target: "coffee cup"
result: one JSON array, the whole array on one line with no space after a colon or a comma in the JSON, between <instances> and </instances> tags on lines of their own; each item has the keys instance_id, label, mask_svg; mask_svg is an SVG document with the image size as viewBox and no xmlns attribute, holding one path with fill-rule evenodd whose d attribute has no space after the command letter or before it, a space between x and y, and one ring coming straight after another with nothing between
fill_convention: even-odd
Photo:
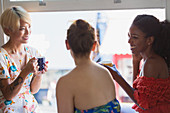
<instances>
[{"instance_id":1,"label":"coffee cup","mask_svg":"<svg viewBox=\"0 0 170 113\"><path fill-rule=\"evenodd\" d=\"M42 71L44 69L45 63L45 57L39 57L37 58L38 60L38 64L39 68L38 71Z\"/></svg>"}]
</instances>

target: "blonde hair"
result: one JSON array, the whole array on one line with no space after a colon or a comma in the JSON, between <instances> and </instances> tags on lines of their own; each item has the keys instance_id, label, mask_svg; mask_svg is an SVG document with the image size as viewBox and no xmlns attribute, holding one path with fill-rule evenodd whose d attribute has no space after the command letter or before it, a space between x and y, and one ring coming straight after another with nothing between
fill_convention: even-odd
<instances>
[{"instance_id":1,"label":"blonde hair","mask_svg":"<svg viewBox=\"0 0 170 113\"><path fill-rule=\"evenodd\" d=\"M6 9L2 14L0 18L0 23L3 30L6 35L9 35L5 32L6 30L4 29L12 30L10 31L15 32L18 28L19 30L20 24L20 19L28 23L29 24L31 24L31 20L30 16L27 11L20 6L13 6L11 7Z\"/></svg>"}]
</instances>

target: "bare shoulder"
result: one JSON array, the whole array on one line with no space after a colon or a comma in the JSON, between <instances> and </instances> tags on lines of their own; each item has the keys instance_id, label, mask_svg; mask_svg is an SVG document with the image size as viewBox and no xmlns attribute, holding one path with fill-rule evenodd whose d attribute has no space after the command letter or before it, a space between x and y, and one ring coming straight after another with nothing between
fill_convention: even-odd
<instances>
[{"instance_id":1,"label":"bare shoulder","mask_svg":"<svg viewBox=\"0 0 170 113\"><path fill-rule=\"evenodd\" d=\"M73 112L73 107L74 109L73 104L73 99L74 97L72 89L72 85L70 83L69 76L70 78L70 74L71 73L67 74L61 77L58 81L56 87L56 96L57 104L58 112L61 113L69 113Z\"/></svg>"},{"instance_id":2,"label":"bare shoulder","mask_svg":"<svg viewBox=\"0 0 170 113\"><path fill-rule=\"evenodd\" d=\"M167 78L168 76L168 69L167 65L165 61L162 57L158 56L154 57L152 57L148 59L147 60L144 65L144 76L148 77L161 78Z\"/></svg>"},{"instance_id":3,"label":"bare shoulder","mask_svg":"<svg viewBox=\"0 0 170 113\"><path fill-rule=\"evenodd\" d=\"M58 83L57 81L57 86L64 86L62 87L69 85L69 82L72 80L70 79L72 75L72 72L68 72L70 73L66 74L59 78Z\"/></svg>"},{"instance_id":4,"label":"bare shoulder","mask_svg":"<svg viewBox=\"0 0 170 113\"><path fill-rule=\"evenodd\" d=\"M96 64L96 66L100 71L105 73L109 73L109 70L105 67L99 64Z\"/></svg>"},{"instance_id":5,"label":"bare shoulder","mask_svg":"<svg viewBox=\"0 0 170 113\"><path fill-rule=\"evenodd\" d=\"M60 85L62 85L66 83L67 79L67 75L63 75L65 76L60 77L58 81L57 82L57 86Z\"/></svg>"},{"instance_id":6,"label":"bare shoulder","mask_svg":"<svg viewBox=\"0 0 170 113\"><path fill-rule=\"evenodd\" d=\"M100 75L104 77L105 80L107 77L107 80L112 80L113 82L113 78L110 71L108 71L110 70L105 67L101 65L97 64L96 68L97 67L96 71L97 70L96 74L97 72L99 77L99 75Z\"/></svg>"},{"instance_id":7,"label":"bare shoulder","mask_svg":"<svg viewBox=\"0 0 170 113\"><path fill-rule=\"evenodd\" d=\"M56 91L59 91L57 90L61 91L62 89L62 91L66 90L69 91L66 89L70 89L71 87L71 82L72 80L70 76L73 74L70 72L68 74L62 76L62 78L61 76L57 82L56 87Z\"/></svg>"}]
</instances>

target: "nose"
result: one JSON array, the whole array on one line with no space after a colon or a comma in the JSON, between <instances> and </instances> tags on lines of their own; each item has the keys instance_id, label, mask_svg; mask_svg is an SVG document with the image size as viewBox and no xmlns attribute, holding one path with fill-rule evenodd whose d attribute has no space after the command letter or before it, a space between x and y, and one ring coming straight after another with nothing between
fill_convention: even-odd
<instances>
[{"instance_id":1,"label":"nose","mask_svg":"<svg viewBox=\"0 0 170 113\"><path fill-rule=\"evenodd\" d=\"M129 38L128 41L129 45L131 42L131 38Z\"/></svg>"},{"instance_id":2,"label":"nose","mask_svg":"<svg viewBox=\"0 0 170 113\"><path fill-rule=\"evenodd\" d=\"M31 33L31 28L29 27L28 26L25 30L25 34L28 35L32 34Z\"/></svg>"}]
</instances>

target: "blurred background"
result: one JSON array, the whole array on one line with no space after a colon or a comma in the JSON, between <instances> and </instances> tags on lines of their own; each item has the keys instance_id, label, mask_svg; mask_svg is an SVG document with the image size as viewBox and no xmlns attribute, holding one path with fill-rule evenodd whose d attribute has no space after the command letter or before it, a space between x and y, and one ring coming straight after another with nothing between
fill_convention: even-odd
<instances>
[{"instance_id":1,"label":"blurred background","mask_svg":"<svg viewBox=\"0 0 170 113\"><path fill-rule=\"evenodd\" d=\"M38 93L34 95L38 102L42 110L42 113L57 113L57 105L55 95L55 89L59 78L67 73L75 67L74 63L69 51L68 52L65 46L66 33L68 28L73 21L79 19L83 19L89 22L96 30L97 38L99 43L96 49L92 54L91 57L95 62L106 61L112 61L116 66L126 81L132 86L132 63L130 47L128 43L128 32L132 22L135 17L139 14L150 14L156 16L159 20L170 19L170 0L0 0L0 15L4 9L13 5L19 5L23 7L28 11L29 11L32 19L32 33L28 45L32 46L38 49L41 53L46 59L49 63L49 69L47 73L43 75L43 79L42 83L41 88ZM121 113L136 113L131 107L135 104L132 101L117 83L115 81L116 87L117 98L120 102L121 106ZM7 39L3 34L1 27L0 29L0 45L4 44Z\"/></svg>"},{"instance_id":2,"label":"blurred background","mask_svg":"<svg viewBox=\"0 0 170 113\"><path fill-rule=\"evenodd\" d=\"M49 69L47 73L43 75L43 79L41 87L39 91L35 96L43 112L55 113L57 112L56 100L55 95L55 89L57 82L59 78L67 73L75 67L73 60L71 57L70 52L66 50L65 44L66 34L68 28L73 21L77 19L83 19L89 22L96 30L98 38L99 44L94 53L93 51L91 58L96 62L105 61L112 61L117 67L120 72L128 83L132 86L132 63L130 47L128 43L128 31L131 24L136 15L141 14L151 14L157 17L161 20L165 20L165 9L134 9L130 10L117 10L83 11L74 11L66 12L68 11L60 12L31 12L32 24L32 34L30 40L29 45L37 48L46 59L49 63ZM116 87L117 99L120 101L122 109L121 113L135 113L135 111L131 109L133 103L131 100L118 84L115 81Z\"/></svg>"}]
</instances>

